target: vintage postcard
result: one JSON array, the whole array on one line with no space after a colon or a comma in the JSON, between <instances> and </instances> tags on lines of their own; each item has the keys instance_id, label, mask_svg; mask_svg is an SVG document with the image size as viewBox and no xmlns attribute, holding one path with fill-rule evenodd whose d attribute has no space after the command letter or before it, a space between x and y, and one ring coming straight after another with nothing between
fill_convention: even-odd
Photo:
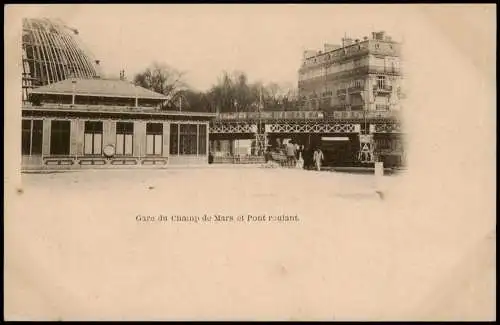
<instances>
[{"instance_id":1,"label":"vintage postcard","mask_svg":"<svg viewBox=\"0 0 500 325\"><path fill-rule=\"evenodd\" d=\"M496 5L213 4L101 4L47 5L10 5L5 7L4 141L4 245L4 320L370 320L496 320L496 219L495 215L496 143Z\"/></svg>"}]
</instances>

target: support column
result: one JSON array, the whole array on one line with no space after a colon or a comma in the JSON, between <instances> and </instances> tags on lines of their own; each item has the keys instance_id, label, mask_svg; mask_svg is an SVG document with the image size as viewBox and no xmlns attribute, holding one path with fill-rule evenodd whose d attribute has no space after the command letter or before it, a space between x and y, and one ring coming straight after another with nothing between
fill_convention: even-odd
<instances>
[{"instance_id":1,"label":"support column","mask_svg":"<svg viewBox=\"0 0 500 325\"><path fill-rule=\"evenodd\" d=\"M234 139L230 139L229 142L229 151L232 156L234 156L235 152L235 143Z\"/></svg>"},{"instance_id":2,"label":"support column","mask_svg":"<svg viewBox=\"0 0 500 325\"><path fill-rule=\"evenodd\" d=\"M208 161L208 156L211 150L209 149L211 149L209 145L210 144L209 135L209 127L210 127L209 123L205 123L205 127L206 143L206 151L207 163Z\"/></svg>"},{"instance_id":3,"label":"support column","mask_svg":"<svg viewBox=\"0 0 500 325\"><path fill-rule=\"evenodd\" d=\"M83 155L84 133L85 121L78 118L70 121L70 155L74 155L79 156Z\"/></svg>"},{"instance_id":4,"label":"support column","mask_svg":"<svg viewBox=\"0 0 500 325\"><path fill-rule=\"evenodd\" d=\"M51 123L52 119L43 119L43 131L42 150L42 156L49 156L50 154L50 145L51 127Z\"/></svg>"},{"instance_id":5,"label":"support column","mask_svg":"<svg viewBox=\"0 0 500 325\"><path fill-rule=\"evenodd\" d=\"M79 118L77 125L77 135L78 137L76 149L76 154L81 156L82 155L84 154L84 139L85 125L85 121L80 119Z\"/></svg>"},{"instance_id":6,"label":"support column","mask_svg":"<svg viewBox=\"0 0 500 325\"><path fill-rule=\"evenodd\" d=\"M365 163L369 163L374 161L373 150L373 135L371 134L359 134L360 149L359 153L358 158L359 161Z\"/></svg>"},{"instance_id":7,"label":"support column","mask_svg":"<svg viewBox=\"0 0 500 325\"><path fill-rule=\"evenodd\" d=\"M135 156L144 157L146 153L146 122L144 121L134 121L134 135L133 133L134 150L133 155Z\"/></svg>"},{"instance_id":8,"label":"support column","mask_svg":"<svg viewBox=\"0 0 500 325\"><path fill-rule=\"evenodd\" d=\"M196 134L196 156L199 156L199 134L200 124L196 124L197 133Z\"/></svg>"},{"instance_id":9,"label":"support column","mask_svg":"<svg viewBox=\"0 0 500 325\"><path fill-rule=\"evenodd\" d=\"M177 156L181 155L180 154L180 142L181 126L182 124L180 123L176 124L178 125L177 140Z\"/></svg>"},{"instance_id":10,"label":"support column","mask_svg":"<svg viewBox=\"0 0 500 325\"><path fill-rule=\"evenodd\" d=\"M109 145L116 146L116 122L112 120L104 120L103 123L103 148Z\"/></svg>"},{"instance_id":11,"label":"support column","mask_svg":"<svg viewBox=\"0 0 500 325\"><path fill-rule=\"evenodd\" d=\"M170 122L164 122L163 125L163 151L162 149L163 155L161 156L165 157L167 157L169 156L169 152L170 132Z\"/></svg>"}]
</instances>

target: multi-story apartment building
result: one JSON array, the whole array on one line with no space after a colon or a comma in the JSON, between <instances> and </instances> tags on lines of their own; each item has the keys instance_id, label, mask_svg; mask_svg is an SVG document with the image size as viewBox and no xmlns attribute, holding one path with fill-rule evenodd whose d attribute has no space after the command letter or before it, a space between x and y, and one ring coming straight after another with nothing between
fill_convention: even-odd
<instances>
[{"instance_id":1,"label":"multi-story apartment building","mask_svg":"<svg viewBox=\"0 0 500 325\"><path fill-rule=\"evenodd\" d=\"M365 36L363 40L348 38L342 38L342 45L325 44L323 51L305 51L302 65L299 71L299 80L298 85L302 108L306 110L341 111L379 111L400 110L399 98L401 91L400 44L392 40L384 31L372 33L371 39Z\"/></svg>"},{"instance_id":2,"label":"multi-story apartment building","mask_svg":"<svg viewBox=\"0 0 500 325\"><path fill-rule=\"evenodd\" d=\"M361 40L344 37L341 45L325 44L324 49L320 51L305 51L303 61L299 71L299 82L298 82L300 105L303 110L324 111L326 117L342 115L350 121L361 122L360 143L361 148L369 148L370 153L368 161L378 160L390 165L400 165L405 164L403 133L399 126L401 121L400 116L403 80L400 61L401 51L401 44L395 41L383 31L372 33L371 38L365 37Z\"/></svg>"}]
</instances>

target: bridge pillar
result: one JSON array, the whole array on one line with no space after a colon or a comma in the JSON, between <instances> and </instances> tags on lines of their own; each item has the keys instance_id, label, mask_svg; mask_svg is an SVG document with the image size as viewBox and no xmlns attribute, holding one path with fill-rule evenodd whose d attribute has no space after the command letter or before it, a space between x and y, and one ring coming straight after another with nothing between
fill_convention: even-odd
<instances>
[{"instance_id":1,"label":"bridge pillar","mask_svg":"<svg viewBox=\"0 0 500 325\"><path fill-rule=\"evenodd\" d=\"M370 163L374 162L374 158L373 151L374 147L373 134L359 134L360 152L359 150L358 159L361 163Z\"/></svg>"},{"instance_id":2,"label":"bridge pillar","mask_svg":"<svg viewBox=\"0 0 500 325\"><path fill-rule=\"evenodd\" d=\"M260 156L264 155L268 146L268 135L265 133L256 133L255 136L255 147L256 149L254 154Z\"/></svg>"}]
</instances>

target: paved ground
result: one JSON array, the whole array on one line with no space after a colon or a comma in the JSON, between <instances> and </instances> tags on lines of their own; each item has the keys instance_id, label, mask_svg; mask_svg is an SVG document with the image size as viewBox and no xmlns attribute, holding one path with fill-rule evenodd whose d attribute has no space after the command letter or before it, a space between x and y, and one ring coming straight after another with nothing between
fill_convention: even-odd
<instances>
[{"instance_id":1,"label":"paved ground","mask_svg":"<svg viewBox=\"0 0 500 325\"><path fill-rule=\"evenodd\" d=\"M453 298L471 296L465 280L480 271L461 267L465 251L479 265L488 260L476 248L485 228L478 224L476 229L460 227L465 219L447 214L429 214L423 203L435 204L432 198L412 197L404 174L384 177L377 181L373 175L253 167L180 168L165 170L105 170L23 175L23 192L11 202L13 211L6 220L6 241L11 248L6 257L11 267L6 280L12 301L34 304L35 308L27 315L26 310L10 308L20 316L58 315L63 319L81 319L97 313L113 319L133 315L148 319L158 319L167 314L176 319L312 319L384 319L427 318L437 311L458 306ZM137 222L136 217L181 215L187 218L205 214L230 216L289 215L298 217L298 221L278 222ZM452 276L465 286L459 295L446 284ZM474 285L474 290L485 290L489 282ZM478 304L488 307L488 302L478 300ZM450 316L444 311L440 317ZM477 278L487 279L489 274Z\"/></svg>"}]
</instances>

